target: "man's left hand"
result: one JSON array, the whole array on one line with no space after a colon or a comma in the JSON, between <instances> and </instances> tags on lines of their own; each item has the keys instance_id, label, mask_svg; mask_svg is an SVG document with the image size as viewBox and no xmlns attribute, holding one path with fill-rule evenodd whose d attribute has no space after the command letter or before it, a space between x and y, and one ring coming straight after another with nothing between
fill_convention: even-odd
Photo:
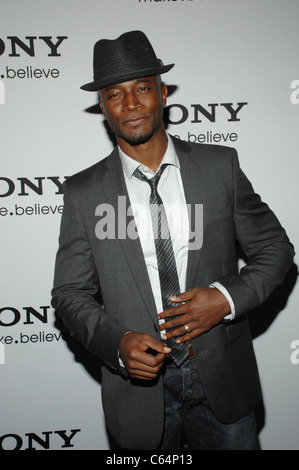
<instances>
[{"instance_id":1,"label":"man's left hand","mask_svg":"<svg viewBox=\"0 0 299 470\"><path fill-rule=\"evenodd\" d=\"M169 319L160 325L160 330L166 330L174 328L172 331L168 331L161 337L165 340L176 336L178 342L185 342L196 337L205 332L221 321L230 311L230 306L225 296L216 288L207 288L195 287L193 289L170 298L172 302L179 303L185 302L183 304L164 311L158 314L160 319ZM180 315L178 318L170 318Z\"/></svg>"}]
</instances>

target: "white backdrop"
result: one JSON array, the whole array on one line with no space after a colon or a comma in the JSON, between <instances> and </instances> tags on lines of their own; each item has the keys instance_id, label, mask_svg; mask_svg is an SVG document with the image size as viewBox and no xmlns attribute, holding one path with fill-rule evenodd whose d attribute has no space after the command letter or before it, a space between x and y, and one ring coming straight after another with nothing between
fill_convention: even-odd
<instances>
[{"instance_id":1,"label":"white backdrop","mask_svg":"<svg viewBox=\"0 0 299 470\"><path fill-rule=\"evenodd\" d=\"M65 178L105 157L113 149L101 116L96 111L96 94L83 92L79 86L92 80L92 46L99 38L114 38L126 31L139 28L148 35L159 57L166 63L176 63L175 67L163 77L171 92L169 98L169 131L183 139L231 145L237 148L242 166L257 191L276 213L296 248L298 244L298 151L299 105L298 38L299 2L295 0L116 0L2 0L0 23L0 140L1 166L0 178L1 268L0 329L0 369L1 391L0 449L77 450L110 449L101 406L99 369L97 361L86 353L63 332L50 305L50 296L62 205L61 184ZM283 286L251 318L254 342L262 383L264 401L259 413L261 449L298 449L299 334L297 268L295 263Z\"/></svg>"}]
</instances>

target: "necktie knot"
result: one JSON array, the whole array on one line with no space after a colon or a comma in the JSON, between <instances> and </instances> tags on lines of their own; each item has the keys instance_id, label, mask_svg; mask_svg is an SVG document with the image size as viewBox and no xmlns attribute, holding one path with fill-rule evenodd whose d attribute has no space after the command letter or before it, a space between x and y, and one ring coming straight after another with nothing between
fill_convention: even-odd
<instances>
[{"instance_id":1,"label":"necktie knot","mask_svg":"<svg viewBox=\"0 0 299 470\"><path fill-rule=\"evenodd\" d=\"M167 165L168 164L163 164L158 171L152 178L147 178L138 168L133 172L134 176L140 180L145 181L150 185L152 192L157 191L157 189L159 182L161 176L163 172Z\"/></svg>"}]
</instances>

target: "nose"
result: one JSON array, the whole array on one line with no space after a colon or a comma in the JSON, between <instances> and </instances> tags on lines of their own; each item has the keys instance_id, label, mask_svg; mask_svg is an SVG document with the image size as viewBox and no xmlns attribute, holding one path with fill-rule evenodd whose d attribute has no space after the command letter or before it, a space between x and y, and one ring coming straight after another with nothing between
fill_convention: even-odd
<instances>
[{"instance_id":1,"label":"nose","mask_svg":"<svg viewBox=\"0 0 299 470\"><path fill-rule=\"evenodd\" d=\"M125 94L123 102L123 108L129 110L134 110L141 107L141 105L136 94L132 92L129 92Z\"/></svg>"}]
</instances>

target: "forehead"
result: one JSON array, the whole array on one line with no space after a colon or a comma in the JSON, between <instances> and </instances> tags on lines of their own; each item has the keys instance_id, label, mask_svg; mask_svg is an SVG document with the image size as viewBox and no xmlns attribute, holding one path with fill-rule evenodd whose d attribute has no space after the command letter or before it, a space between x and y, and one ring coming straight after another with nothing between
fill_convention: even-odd
<instances>
[{"instance_id":1,"label":"forehead","mask_svg":"<svg viewBox=\"0 0 299 470\"><path fill-rule=\"evenodd\" d=\"M150 76L146 77L143 77L115 84L109 85L106 87L99 89L100 93L106 92L112 89L124 87L124 88L128 88L137 84L144 83L157 83L157 76Z\"/></svg>"}]
</instances>

